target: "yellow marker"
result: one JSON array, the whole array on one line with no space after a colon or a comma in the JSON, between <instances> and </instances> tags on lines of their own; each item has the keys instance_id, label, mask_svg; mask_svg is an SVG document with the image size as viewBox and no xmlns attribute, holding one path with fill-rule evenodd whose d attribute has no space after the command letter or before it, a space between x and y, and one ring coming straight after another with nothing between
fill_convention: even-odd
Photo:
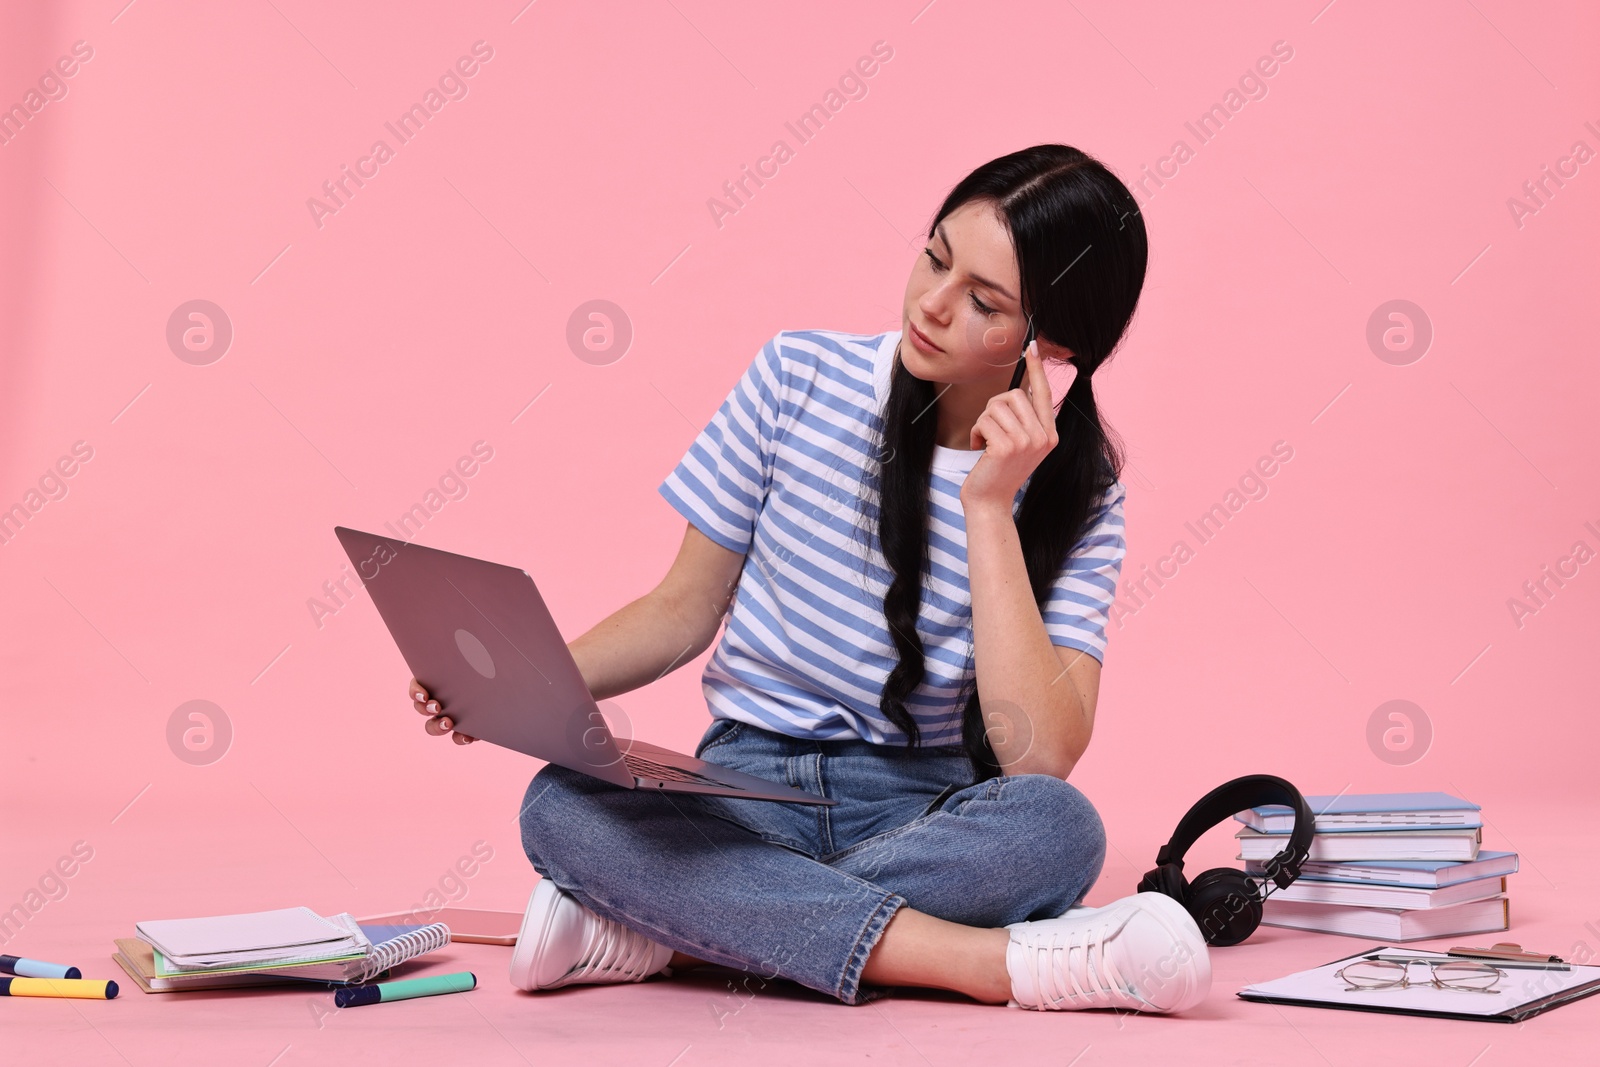
<instances>
[{"instance_id":1,"label":"yellow marker","mask_svg":"<svg viewBox=\"0 0 1600 1067\"><path fill-rule=\"evenodd\" d=\"M61 979L22 977L0 977L0 996L20 996L92 999L113 999L118 995L118 984L113 980Z\"/></svg>"}]
</instances>

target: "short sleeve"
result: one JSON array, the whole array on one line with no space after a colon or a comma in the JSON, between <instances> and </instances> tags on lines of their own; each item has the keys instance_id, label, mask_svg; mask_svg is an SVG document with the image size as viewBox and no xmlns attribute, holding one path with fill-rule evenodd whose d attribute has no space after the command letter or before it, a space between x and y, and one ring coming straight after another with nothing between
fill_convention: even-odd
<instances>
[{"instance_id":1,"label":"short sleeve","mask_svg":"<svg viewBox=\"0 0 1600 1067\"><path fill-rule=\"evenodd\" d=\"M1124 522L1125 487L1120 481L1112 483L1096 506L1086 534L1074 548L1049 594L1041 614L1052 644L1083 649L1103 663L1106 644L1106 630L1126 549Z\"/></svg>"},{"instance_id":2,"label":"short sleeve","mask_svg":"<svg viewBox=\"0 0 1600 1067\"><path fill-rule=\"evenodd\" d=\"M782 367L779 355L779 334L765 344L681 460L660 485L657 491L680 513L711 540L733 551L747 553L752 542L755 524L771 482L783 391Z\"/></svg>"}]
</instances>

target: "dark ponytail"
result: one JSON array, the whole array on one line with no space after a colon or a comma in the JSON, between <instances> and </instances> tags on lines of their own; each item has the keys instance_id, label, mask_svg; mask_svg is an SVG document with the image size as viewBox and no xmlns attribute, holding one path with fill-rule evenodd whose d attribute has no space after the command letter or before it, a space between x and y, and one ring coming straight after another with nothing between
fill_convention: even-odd
<instances>
[{"instance_id":1,"label":"dark ponytail","mask_svg":"<svg viewBox=\"0 0 1600 1067\"><path fill-rule=\"evenodd\" d=\"M1121 476L1122 446L1102 424L1093 393L1092 376L1122 339L1138 302L1147 264L1147 237L1137 203L1124 185L1097 160L1068 145L1045 144L1018 151L980 166L952 189L928 229L930 241L940 220L971 200L991 201L1010 231L1018 259L1024 310L1031 313L1040 336L1073 352L1078 372L1055 419L1059 442L1032 473L1017 518L1019 538L1034 599L1041 607L1073 548L1077 546L1107 488ZM917 627L928 561L928 485L938 420L930 412L937 399L936 385L906 371L896 351L884 417L882 454L868 469L879 503L879 542L892 578L884 598L884 614L900 661L890 673L880 699L880 712L909 736L912 747L920 743L918 727L904 702L924 680L925 658ZM969 683L963 715L963 743L981 780L999 774L975 685Z\"/></svg>"}]
</instances>

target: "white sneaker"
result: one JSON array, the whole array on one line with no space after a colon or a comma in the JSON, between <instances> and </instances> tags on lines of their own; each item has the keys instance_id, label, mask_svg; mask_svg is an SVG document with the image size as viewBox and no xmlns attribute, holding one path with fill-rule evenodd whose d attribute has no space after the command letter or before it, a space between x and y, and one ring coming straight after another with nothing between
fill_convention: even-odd
<instances>
[{"instance_id":1,"label":"white sneaker","mask_svg":"<svg viewBox=\"0 0 1600 1067\"><path fill-rule=\"evenodd\" d=\"M1212 982L1207 946L1198 925L1179 902L1164 894L1146 891L1130 895L1098 908L1075 906L1057 918L1010 923L1006 962L1014 994L1010 1006L1039 1010L1070 1010L1111 1007L1154 1013L1181 1012L1203 1001Z\"/></svg>"},{"instance_id":2,"label":"white sneaker","mask_svg":"<svg viewBox=\"0 0 1600 1067\"><path fill-rule=\"evenodd\" d=\"M511 959L510 978L514 986L529 991L550 989L573 984L638 982L651 975L667 972L672 950L616 922L598 916L547 879L541 878L532 893Z\"/></svg>"}]
</instances>

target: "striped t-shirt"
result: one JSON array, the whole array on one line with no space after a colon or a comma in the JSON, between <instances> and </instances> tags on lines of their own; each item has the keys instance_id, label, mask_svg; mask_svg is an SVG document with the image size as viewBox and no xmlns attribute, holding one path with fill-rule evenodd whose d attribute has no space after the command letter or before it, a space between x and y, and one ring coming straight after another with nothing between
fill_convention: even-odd
<instances>
[{"instance_id":1,"label":"striped t-shirt","mask_svg":"<svg viewBox=\"0 0 1600 1067\"><path fill-rule=\"evenodd\" d=\"M702 685L712 716L744 721L778 733L809 738L862 738L875 743L905 745L909 739L877 707L886 679L898 660L881 604L891 576L878 544L876 497L857 508L871 490L864 467L882 445L882 418L899 331L871 336L824 330L783 331L767 342L657 492L712 541L747 556L721 640L703 672ZM929 485L929 572L917 626L926 653L926 677L906 701L926 745L960 745L964 687L975 677L970 590L960 486L983 452L935 446ZM1124 554L1124 486L1113 483L1092 514L1088 534L1075 546L1040 613L1052 644L1083 649L1103 662L1107 620ZM1012 506L1018 511L1027 481Z\"/></svg>"}]
</instances>

